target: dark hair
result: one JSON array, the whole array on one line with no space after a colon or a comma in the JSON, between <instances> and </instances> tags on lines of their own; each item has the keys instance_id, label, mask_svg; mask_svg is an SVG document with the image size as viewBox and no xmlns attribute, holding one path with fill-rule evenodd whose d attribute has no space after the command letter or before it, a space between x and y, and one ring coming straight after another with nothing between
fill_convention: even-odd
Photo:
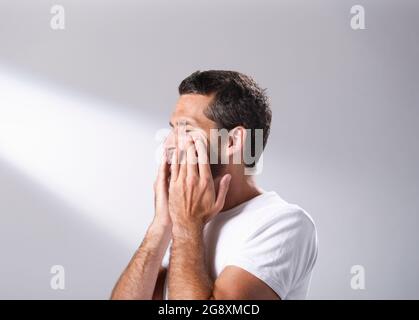
<instances>
[{"instance_id":1,"label":"dark hair","mask_svg":"<svg viewBox=\"0 0 419 320\"><path fill-rule=\"evenodd\" d=\"M210 95L214 94L214 98L212 102L204 112L207 117L216 123L219 128L224 128L230 130L237 126L242 126L247 129L251 129L251 154L258 160L262 153L255 155L255 129L263 129L263 148L261 151L265 148L269 134L272 114L270 109L269 100L266 94L265 89L261 89L255 81L250 77L236 71L210 70L208 71L196 71L182 81L178 89L180 95L187 94L195 94ZM254 167L255 163L245 165L249 167Z\"/></svg>"}]
</instances>

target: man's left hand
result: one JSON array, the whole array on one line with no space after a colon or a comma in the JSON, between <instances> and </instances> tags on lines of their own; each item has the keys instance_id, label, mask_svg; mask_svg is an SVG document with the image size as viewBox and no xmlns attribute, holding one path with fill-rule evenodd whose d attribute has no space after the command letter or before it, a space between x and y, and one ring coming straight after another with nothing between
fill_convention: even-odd
<instances>
[{"instance_id":1,"label":"man's left hand","mask_svg":"<svg viewBox=\"0 0 419 320\"><path fill-rule=\"evenodd\" d=\"M177 142L177 149L173 154L171 165L171 172L169 190L169 210L173 225L173 236L184 235L196 231L201 232L206 223L222 210L231 179L231 174L224 175L219 181L217 194L216 189L216 185L213 179L208 159L206 146L202 139L186 135L183 148L179 148L179 144Z\"/></svg>"}]
</instances>

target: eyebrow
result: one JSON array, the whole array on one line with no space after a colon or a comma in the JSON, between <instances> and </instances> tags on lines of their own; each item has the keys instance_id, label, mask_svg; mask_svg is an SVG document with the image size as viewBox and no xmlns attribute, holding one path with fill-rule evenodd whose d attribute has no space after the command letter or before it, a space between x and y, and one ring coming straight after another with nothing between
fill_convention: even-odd
<instances>
[{"instance_id":1,"label":"eyebrow","mask_svg":"<svg viewBox=\"0 0 419 320\"><path fill-rule=\"evenodd\" d=\"M184 120L186 124L186 125L193 126L194 126L191 122L191 121L184 119L180 119L183 120ZM169 122L169 126L173 128L174 128L174 126L172 122L170 120Z\"/></svg>"}]
</instances>

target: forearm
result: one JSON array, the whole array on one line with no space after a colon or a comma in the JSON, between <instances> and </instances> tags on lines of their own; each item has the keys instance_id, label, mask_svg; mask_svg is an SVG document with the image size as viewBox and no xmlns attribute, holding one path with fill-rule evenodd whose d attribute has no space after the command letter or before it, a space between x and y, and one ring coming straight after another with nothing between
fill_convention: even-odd
<instances>
[{"instance_id":1,"label":"forearm","mask_svg":"<svg viewBox=\"0 0 419 320\"><path fill-rule=\"evenodd\" d=\"M205 261L205 254L203 240L203 232L202 228L192 227L178 231L174 227L173 238L168 275L169 299L189 299L206 300L212 298L213 282L209 275Z\"/></svg>"},{"instance_id":2,"label":"forearm","mask_svg":"<svg viewBox=\"0 0 419 320\"><path fill-rule=\"evenodd\" d=\"M152 299L158 274L162 260L171 238L171 232L169 227L152 224L147 231L146 235L141 245L120 277L112 292L111 299Z\"/></svg>"}]
</instances>

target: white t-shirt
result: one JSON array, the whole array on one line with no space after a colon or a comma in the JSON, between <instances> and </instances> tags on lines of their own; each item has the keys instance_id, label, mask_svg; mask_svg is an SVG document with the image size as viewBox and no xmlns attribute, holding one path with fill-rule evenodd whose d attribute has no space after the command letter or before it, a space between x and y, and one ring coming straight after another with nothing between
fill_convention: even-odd
<instances>
[{"instance_id":1,"label":"white t-shirt","mask_svg":"<svg viewBox=\"0 0 419 320\"><path fill-rule=\"evenodd\" d=\"M287 203L274 191L263 193L229 210L221 212L204 227L204 239L206 259L211 277L214 281L225 267L230 265L239 267L247 271L263 281L276 292L281 299L305 299L307 294L313 267L317 257L317 239L316 230L313 220L303 209L296 205ZM165 268L169 265L170 247L166 253L162 263ZM166 277L164 293L165 300L168 296Z\"/></svg>"}]
</instances>

